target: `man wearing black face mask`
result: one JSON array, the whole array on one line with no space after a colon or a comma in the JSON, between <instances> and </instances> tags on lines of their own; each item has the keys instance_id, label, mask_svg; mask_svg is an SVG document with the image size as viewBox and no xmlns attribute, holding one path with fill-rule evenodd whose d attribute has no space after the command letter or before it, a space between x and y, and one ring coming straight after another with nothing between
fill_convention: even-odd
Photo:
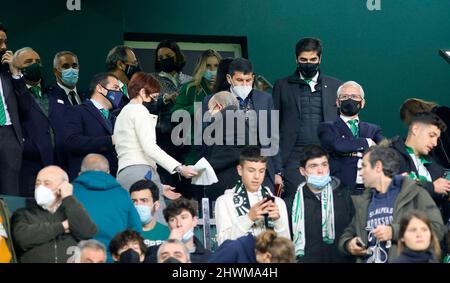
<instances>
[{"instance_id":1,"label":"man wearing black face mask","mask_svg":"<svg viewBox=\"0 0 450 283\"><path fill-rule=\"evenodd\" d=\"M135 231L130 229L128 229L116 235L111 241L109 245L109 249L113 258L115 262L122 263L140 263L144 261L147 248L141 235Z\"/></svg>"},{"instance_id":2,"label":"man wearing black face mask","mask_svg":"<svg viewBox=\"0 0 450 283\"><path fill-rule=\"evenodd\" d=\"M90 84L89 91L91 98L76 106L67 108L64 114L64 124L65 128L64 139L65 150L67 151L68 159L68 174L71 181L78 176L83 158L90 153L96 153L101 154L108 159L110 166L110 175L116 176L118 164L117 155L114 149L112 136L113 132L113 127L116 117L115 113L110 111L119 107L124 96L120 89L119 80L112 74L103 73L95 75Z\"/></svg>"},{"instance_id":3,"label":"man wearing black face mask","mask_svg":"<svg viewBox=\"0 0 450 283\"><path fill-rule=\"evenodd\" d=\"M127 89L127 85L129 81L133 75L141 70L139 63L133 51L129 46L116 46L110 50L107 56L105 64L107 72L111 73L118 78L119 82L120 89L124 94L124 96L118 108L118 109L122 109L129 101L128 93Z\"/></svg>"},{"instance_id":4,"label":"man wearing black face mask","mask_svg":"<svg viewBox=\"0 0 450 283\"><path fill-rule=\"evenodd\" d=\"M351 189L353 194L359 194L363 192L364 186L361 178L357 173L363 154L369 147L378 143L384 139L381 128L377 125L360 121L359 116L359 112L365 105L364 92L361 86L357 83L353 81L347 81L338 88L336 103L339 106L340 116L333 121L321 123L318 129L318 133L322 146L330 155L330 163L331 175L340 179L343 186Z\"/></svg>"},{"instance_id":5,"label":"man wearing black face mask","mask_svg":"<svg viewBox=\"0 0 450 283\"><path fill-rule=\"evenodd\" d=\"M30 107L20 112L21 123L23 132L24 148L21 172L21 183L20 188L22 196L33 196L34 181L39 170L46 166L55 164L55 133L54 120L52 120L54 113L54 107L50 106L49 100L42 76L42 68L40 56L36 51L29 47L25 47L16 51L14 55L14 64L20 71L20 84L15 88L19 92L30 98Z\"/></svg>"},{"instance_id":6,"label":"man wearing black face mask","mask_svg":"<svg viewBox=\"0 0 450 283\"><path fill-rule=\"evenodd\" d=\"M341 81L323 74L319 67L322 59L322 45L320 40L315 38L303 38L296 45L295 51L297 68L293 74L275 82L273 92L274 108L280 111L280 143L281 157L278 161L278 167L282 167L284 176L285 186L285 197L293 196L298 186L305 179L298 173L298 161L304 146L310 144L320 144L317 134L317 128L320 123L324 121L331 121L335 119L337 115L337 109L335 103L335 98L337 89L340 85Z\"/></svg>"},{"instance_id":7,"label":"man wearing black face mask","mask_svg":"<svg viewBox=\"0 0 450 283\"><path fill-rule=\"evenodd\" d=\"M19 109L25 105L31 103L30 97L15 91L16 85L21 81L19 70L13 65L13 52L7 49L7 30L0 22L0 146L0 164L2 164L0 171L0 194L15 195L19 195L19 177L22 160L22 151L23 141L21 125L19 121ZM16 78L11 78L12 74Z\"/></svg>"}]
</instances>

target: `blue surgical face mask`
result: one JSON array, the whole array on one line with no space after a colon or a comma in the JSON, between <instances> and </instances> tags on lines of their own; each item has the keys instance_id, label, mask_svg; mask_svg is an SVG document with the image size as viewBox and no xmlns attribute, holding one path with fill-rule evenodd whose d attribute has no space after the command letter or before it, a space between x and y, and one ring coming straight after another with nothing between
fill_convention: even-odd
<instances>
[{"instance_id":1,"label":"blue surgical face mask","mask_svg":"<svg viewBox=\"0 0 450 283\"><path fill-rule=\"evenodd\" d=\"M107 93L105 97L111 102L113 109L119 107L121 100L123 96L124 95L122 91L112 90L102 86L103 88L107 90Z\"/></svg>"},{"instance_id":2,"label":"blue surgical face mask","mask_svg":"<svg viewBox=\"0 0 450 283\"><path fill-rule=\"evenodd\" d=\"M64 84L71 87L75 86L77 84L79 76L79 70L72 68L68 68L70 69L65 69L61 71L61 79Z\"/></svg>"},{"instance_id":3,"label":"blue surgical face mask","mask_svg":"<svg viewBox=\"0 0 450 283\"><path fill-rule=\"evenodd\" d=\"M150 223L153 217L151 211L151 207L150 207L147 205L136 205L135 207L140 217L140 220L143 225Z\"/></svg>"},{"instance_id":4,"label":"blue surgical face mask","mask_svg":"<svg viewBox=\"0 0 450 283\"><path fill-rule=\"evenodd\" d=\"M207 81L211 81L213 78L214 77L218 76L217 75L217 69L216 71L206 70L203 76Z\"/></svg>"},{"instance_id":5,"label":"blue surgical face mask","mask_svg":"<svg viewBox=\"0 0 450 283\"><path fill-rule=\"evenodd\" d=\"M330 181L331 183L331 178L328 173L327 175L308 175L307 178L307 183L311 185L315 188L318 189L323 189Z\"/></svg>"},{"instance_id":6,"label":"blue surgical face mask","mask_svg":"<svg viewBox=\"0 0 450 283\"><path fill-rule=\"evenodd\" d=\"M185 243L187 243L194 235L193 228L192 228L184 234L182 238L182 242Z\"/></svg>"}]
</instances>

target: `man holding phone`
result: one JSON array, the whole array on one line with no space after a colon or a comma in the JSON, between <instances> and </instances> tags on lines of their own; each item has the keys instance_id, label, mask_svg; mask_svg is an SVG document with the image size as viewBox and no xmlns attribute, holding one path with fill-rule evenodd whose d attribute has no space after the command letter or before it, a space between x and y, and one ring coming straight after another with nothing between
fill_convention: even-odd
<instances>
[{"instance_id":1,"label":"man holding phone","mask_svg":"<svg viewBox=\"0 0 450 283\"><path fill-rule=\"evenodd\" d=\"M225 191L225 193L217 199L215 206L215 212L217 231L217 240L219 245L224 241L229 239L234 240L248 233L251 233L256 236L267 229L273 229L279 235L290 239L287 209L285 203L281 198L273 196L272 192L266 187L262 186L266 171L267 157L261 155L261 151L259 147L249 146L242 150L240 157L240 164L236 167L241 180L234 188Z\"/></svg>"}]
</instances>

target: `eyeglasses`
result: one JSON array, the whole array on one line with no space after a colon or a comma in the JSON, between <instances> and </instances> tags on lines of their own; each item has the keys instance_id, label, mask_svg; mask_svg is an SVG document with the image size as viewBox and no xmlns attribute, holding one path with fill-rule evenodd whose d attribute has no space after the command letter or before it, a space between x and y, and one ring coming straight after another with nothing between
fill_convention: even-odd
<instances>
[{"instance_id":1,"label":"eyeglasses","mask_svg":"<svg viewBox=\"0 0 450 283\"><path fill-rule=\"evenodd\" d=\"M342 94L338 97L340 101L341 100L346 100L350 99L360 101L364 98L361 97L361 95L355 94Z\"/></svg>"}]
</instances>

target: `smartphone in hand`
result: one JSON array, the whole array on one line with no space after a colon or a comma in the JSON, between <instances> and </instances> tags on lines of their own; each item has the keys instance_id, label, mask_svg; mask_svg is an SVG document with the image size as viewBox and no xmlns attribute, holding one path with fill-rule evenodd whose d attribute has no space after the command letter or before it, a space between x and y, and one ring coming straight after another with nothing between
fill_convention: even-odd
<instances>
[{"instance_id":1,"label":"smartphone in hand","mask_svg":"<svg viewBox=\"0 0 450 283\"><path fill-rule=\"evenodd\" d=\"M264 203L268 202L269 201L273 201L271 202L275 203L275 197L273 196L267 195L269 196L266 196L263 202Z\"/></svg>"},{"instance_id":2,"label":"smartphone in hand","mask_svg":"<svg viewBox=\"0 0 450 283\"><path fill-rule=\"evenodd\" d=\"M361 248L365 248L366 247L363 241L358 237L357 239L356 237L356 245Z\"/></svg>"}]
</instances>

